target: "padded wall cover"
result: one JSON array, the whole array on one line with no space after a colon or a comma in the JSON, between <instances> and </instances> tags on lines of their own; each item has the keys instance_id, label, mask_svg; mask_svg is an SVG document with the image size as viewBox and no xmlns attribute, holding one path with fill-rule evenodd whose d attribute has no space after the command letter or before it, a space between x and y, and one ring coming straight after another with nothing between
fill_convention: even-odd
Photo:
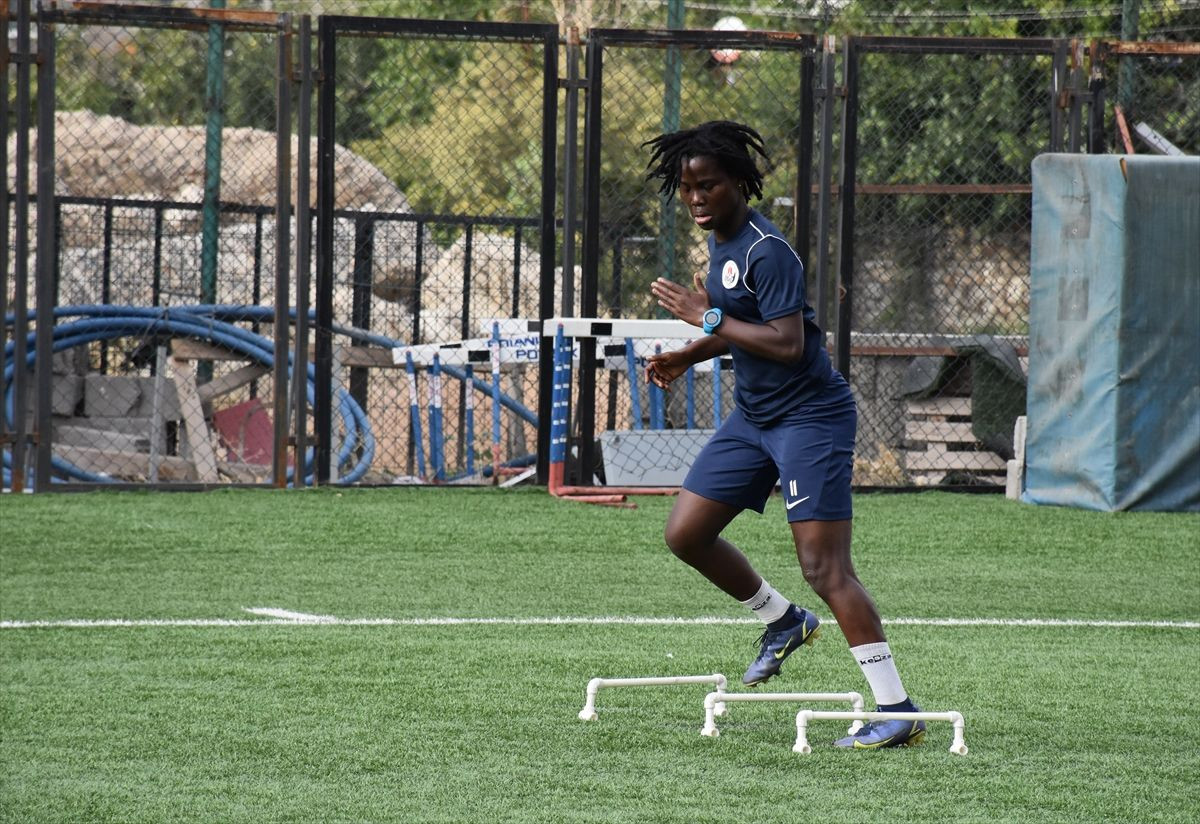
<instances>
[{"instance_id":1,"label":"padded wall cover","mask_svg":"<svg viewBox=\"0 0 1200 824\"><path fill-rule=\"evenodd\" d=\"M1030 352L1024 501L1105 510L1200 511L1200 158L1051 154L1034 159L1031 270Z\"/></svg>"}]
</instances>

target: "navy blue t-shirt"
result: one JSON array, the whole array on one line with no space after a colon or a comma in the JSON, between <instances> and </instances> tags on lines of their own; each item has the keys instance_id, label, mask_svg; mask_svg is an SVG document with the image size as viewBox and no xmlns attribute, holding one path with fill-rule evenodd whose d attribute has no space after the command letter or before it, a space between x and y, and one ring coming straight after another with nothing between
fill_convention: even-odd
<instances>
[{"instance_id":1,"label":"navy blue t-shirt","mask_svg":"<svg viewBox=\"0 0 1200 824\"><path fill-rule=\"evenodd\" d=\"M803 264L777 228L756 210L751 209L749 219L736 236L725 242L717 242L714 233L708 237L710 259L706 288L713 306L721 309L727 316L757 324L802 311L804 320L805 348L800 363L788 364L760 357L729 343L735 374L735 403L749 422L764 426L779 420L822 391L831 377L832 366L824 345L824 333L816 326L814 310L807 304Z\"/></svg>"}]
</instances>

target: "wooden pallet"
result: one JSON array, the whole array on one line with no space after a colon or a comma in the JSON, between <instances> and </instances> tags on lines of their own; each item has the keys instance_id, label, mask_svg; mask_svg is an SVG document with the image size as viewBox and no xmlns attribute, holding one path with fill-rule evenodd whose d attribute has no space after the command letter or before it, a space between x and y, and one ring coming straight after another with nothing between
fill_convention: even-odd
<instances>
[{"instance_id":1,"label":"wooden pallet","mask_svg":"<svg viewBox=\"0 0 1200 824\"><path fill-rule=\"evenodd\" d=\"M905 439L909 448L904 453L904 469L918 486L939 484L951 473L966 473L983 482L1004 485L1007 462L1000 456L988 450L974 438L971 422L971 399L966 397L946 396L908 401L906 411Z\"/></svg>"}]
</instances>

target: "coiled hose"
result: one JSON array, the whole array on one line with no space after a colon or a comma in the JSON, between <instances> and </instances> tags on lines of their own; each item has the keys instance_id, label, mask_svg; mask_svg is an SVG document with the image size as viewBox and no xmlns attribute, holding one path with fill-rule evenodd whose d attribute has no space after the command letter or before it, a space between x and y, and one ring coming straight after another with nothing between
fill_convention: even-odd
<instances>
[{"instance_id":1,"label":"coiled hose","mask_svg":"<svg viewBox=\"0 0 1200 824\"><path fill-rule=\"evenodd\" d=\"M273 321L273 307L207 304L177 307L146 307L99 305L80 305L55 307L54 319L78 317L67 323L54 325L52 352L57 352L97 341L137 336L173 335L211 341L267 368L274 368L274 341L235 325L234 321ZM364 410L347 391L338 388L336 395L344 432L337 452L338 484L350 484L362 479L375 455L375 440ZM98 483L114 482L108 475L88 472L60 458L51 457L56 480L69 479ZM4 413L10 428L13 423L14 408L15 340L5 345L6 360ZM332 331L356 340L388 348L404 345L384 336L335 324ZM504 395L500 402L536 427L536 417L517 401ZM315 367L306 363L306 397L311 405L315 399ZM314 449L306 451L303 469L303 484L312 484ZM36 361L35 331L28 334L25 368L31 368ZM10 455L5 450L0 474L5 485L11 485ZM467 372L447 366L443 371L458 380L468 380ZM470 381L475 390L491 394L491 386L471 376ZM290 352L288 358L289 378L295 366ZM288 470L288 482L294 482L293 470ZM14 316L8 315L5 323L14 324Z\"/></svg>"}]
</instances>

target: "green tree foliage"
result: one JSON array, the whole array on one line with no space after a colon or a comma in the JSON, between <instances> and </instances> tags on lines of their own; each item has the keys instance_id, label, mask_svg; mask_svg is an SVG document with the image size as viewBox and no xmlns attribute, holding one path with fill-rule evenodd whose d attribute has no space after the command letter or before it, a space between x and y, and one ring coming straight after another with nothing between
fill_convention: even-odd
<instances>
[{"instance_id":1,"label":"green tree foliage","mask_svg":"<svg viewBox=\"0 0 1200 824\"><path fill-rule=\"evenodd\" d=\"M412 39L346 36L337 42L336 138L385 170L419 210L534 216L540 206L542 54L538 45L462 41L448 36ZM1048 143L1049 58L1044 56L874 55L866 55L861 71L859 180L870 183L1015 183L1028 180L1029 163ZM207 32L63 26L58 28L60 109L84 108L146 124L203 124ZM646 49L635 58L610 53L605 65L601 206L608 247L618 236L653 235L660 230L659 202L644 178L645 155L640 143L663 129L665 49ZM731 68L716 66L705 50L682 51L681 125L721 116L744 120L764 132L774 161L765 201L794 195L799 63L794 52L749 53ZM1120 28L1120 5L1106 4L1094 15L1079 17L1075 0L1011 0L1000 17L966 0L857 0L840 6L829 27L837 33L966 35L999 37L1110 36ZM666 7L623 5L615 0L374 0L354 7L355 14L434 19L552 22L565 15L610 24L619 16L629 25L662 26ZM1200 60L1139 57L1136 78L1138 114L1188 151L1200 149L1195 100L1200 96ZM225 125L274 128L275 38L270 33L229 32L224 63ZM965 219L960 209L911 198L893 200L885 216L926 222L967 221L982 228L1012 225L1027 206L1017 198L980 201ZM1143 29L1166 30L1197 15L1175 3L1154 3L1141 19ZM722 13L718 4L687 10L688 28L709 28ZM750 27L778 28L779 16L745 14ZM309 0L281 0L272 6L279 11L310 12ZM1116 90L1115 60L1107 66L1110 105Z\"/></svg>"},{"instance_id":2,"label":"green tree foliage","mask_svg":"<svg viewBox=\"0 0 1200 824\"><path fill-rule=\"evenodd\" d=\"M183 30L82 26L60 26L57 30L57 108L61 110L89 110L96 113L117 116L142 125L203 125L207 109L205 97L207 33ZM260 32L230 32L225 35L224 72L224 109L226 126L275 128L275 96L276 36Z\"/></svg>"},{"instance_id":3,"label":"green tree foliage","mask_svg":"<svg viewBox=\"0 0 1200 824\"><path fill-rule=\"evenodd\" d=\"M436 83L430 76L397 76L392 88L401 92L376 98L396 105L377 107L372 113L373 122L383 124L374 138L350 143L352 148L367 157L397 181L417 209L430 212L534 216L540 211L542 107L541 47L466 44L440 50L444 69ZM424 97L427 103L409 106L414 99ZM389 61L388 72L395 72L396 61ZM458 72L447 68L452 64L462 65Z\"/></svg>"}]
</instances>

